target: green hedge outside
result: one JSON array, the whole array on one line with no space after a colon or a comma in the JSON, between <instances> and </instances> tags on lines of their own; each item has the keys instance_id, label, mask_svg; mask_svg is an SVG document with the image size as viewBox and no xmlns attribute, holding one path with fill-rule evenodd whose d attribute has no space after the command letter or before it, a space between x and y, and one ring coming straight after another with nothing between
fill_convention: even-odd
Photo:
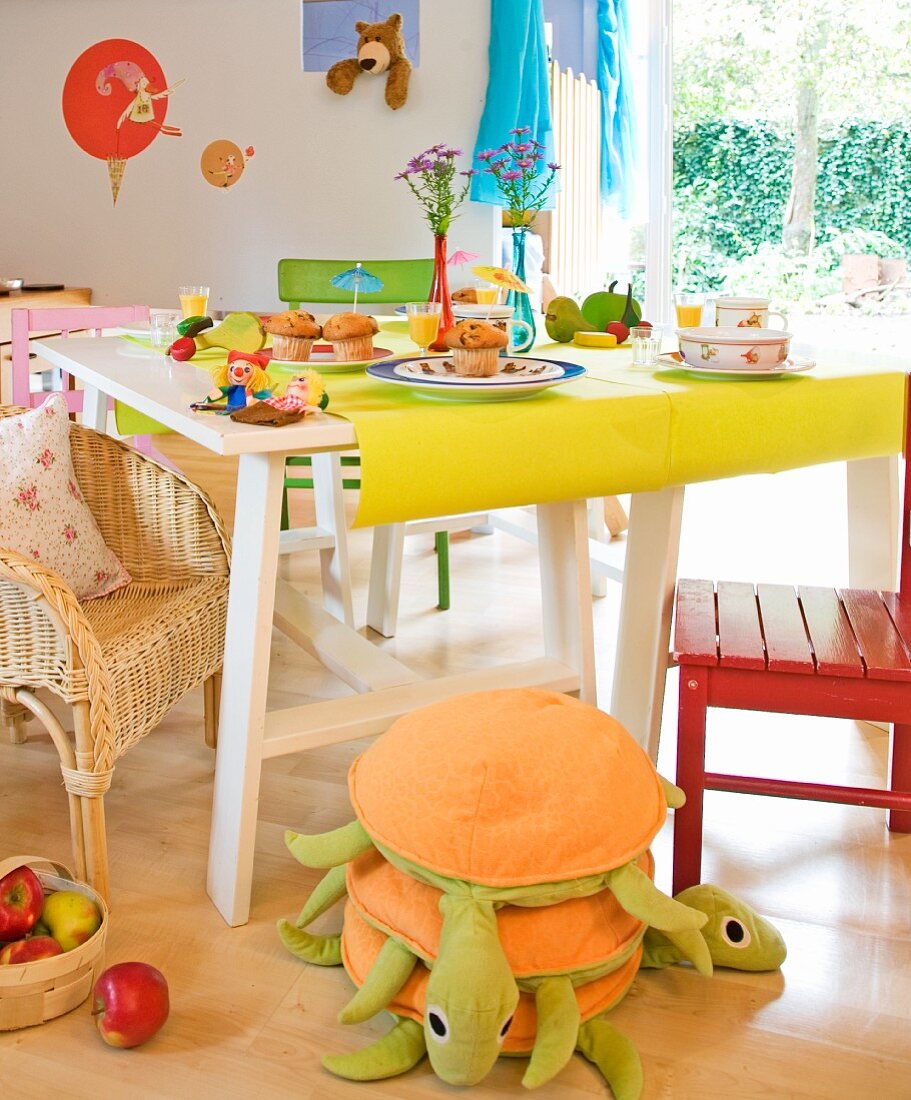
<instances>
[{"instance_id":1,"label":"green hedge outside","mask_svg":"<svg viewBox=\"0 0 911 1100\"><path fill-rule=\"evenodd\" d=\"M675 275L706 289L716 289L722 284L724 267L753 254L762 243L780 243L783 217L789 193L793 155L793 135L763 121L715 120L674 132ZM884 124L863 120L849 120L821 131L816 210L817 235L820 241L856 229L883 234L895 241L897 254L911 254L911 128L906 124Z\"/></svg>"}]
</instances>

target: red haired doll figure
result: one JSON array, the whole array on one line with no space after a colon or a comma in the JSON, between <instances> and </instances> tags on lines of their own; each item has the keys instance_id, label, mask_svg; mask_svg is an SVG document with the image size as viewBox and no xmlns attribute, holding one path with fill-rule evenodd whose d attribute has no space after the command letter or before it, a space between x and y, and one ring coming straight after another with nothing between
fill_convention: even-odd
<instances>
[{"instance_id":1,"label":"red haired doll figure","mask_svg":"<svg viewBox=\"0 0 911 1100\"><path fill-rule=\"evenodd\" d=\"M251 353L234 350L229 352L226 364L215 371L213 377L216 388L207 395L207 400L211 402L227 397L227 408L232 411L246 407L250 398L261 401L270 395L272 384L271 378L265 371L268 361L267 357L255 352Z\"/></svg>"}]
</instances>

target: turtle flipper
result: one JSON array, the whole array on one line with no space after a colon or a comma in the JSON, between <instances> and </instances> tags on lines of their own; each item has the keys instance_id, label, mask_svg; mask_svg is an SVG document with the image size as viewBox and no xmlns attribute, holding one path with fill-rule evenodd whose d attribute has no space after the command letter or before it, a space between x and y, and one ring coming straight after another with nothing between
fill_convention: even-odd
<instances>
[{"instance_id":1,"label":"turtle flipper","mask_svg":"<svg viewBox=\"0 0 911 1100\"><path fill-rule=\"evenodd\" d=\"M289 921L282 919L277 922L279 936L286 947L292 954L308 962L323 966L341 965L341 935L313 935L292 925Z\"/></svg>"},{"instance_id":2,"label":"turtle flipper","mask_svg":"<svg viewBox=\"0 0 911 1100\"><path fill-rule=\"evenodd\" d=\"M577 1048L584 1057L596 1065L607 1081L616 1100L639 1100L643 1086L643 1072L638 1052L630 1040L605 1020L598 1018L586 1022L580 1027Z\"/></svg>"},{"instance_id":3,"label":"turtle flipper","mask_svg":"<svg viewBox=\"0 0 911 1100\"><path fill-rule=\"evenodd\" d=\"M290 830L285 831L285 843L292 855L304 865L313 868L333 868L349 861L373 847L373 842L361 825L359 821L355 820L335 830L325 833L312 835L300 834Z\"/></svg>"},{"instance_id":4,"label":"turtle flipper","mask_svg":"<svg viewBox=\"0 0 911 1100\"><path fill-rule=\"evenodd\" d=\"M676 931L667 930L662 933L674 946L677 950L678 961L681 956L690 962L699 974L705 977L713 977L713 963L710 949L702 932L698 930L685 929Z\"/></svg>"},{"instance_id":5,"label":"turtle flipper","mask_svg":"<svg viewBox=\"0 0 911 1100\"><path fill-rule=\"evenodd\" d=\"M633 916L663 931L669 930L700 929L708 919L705 913L690 907L669 897L657 888L647 874L632 862L614 869L605 876L606 884L614 894L622 907Z\"/></svg>"},{"instance_id":6,"label":"turtle flipper","mask_svg":"<svg viewBox=\"0 0 911 1100\"><path fill-rule=\"evenodd\" d=\"M684 805L686 801L686 796L684 791L669 780L659 774L658 777L664 792L665 799L669 808L678 808Z\"/></svg>"},{"instance_id":7,"label":"turtle flipper","mask_svg":"<svg viewBox=\"0 0 911 1100\"><path fill-rule=\"evenodd\" d=\"M360 1081L379 1080L399 1075L413 1068L426 1054L426 1044L422 1025L410 1019L402 1017L384 1037L367 1047L349 1054L327 1055L322 1060L323 1066L335 1075L349 1080Z\"/></svg>"},{"instance_id":8,"label":"turtle flipper","mask_svg":"<svg viewBox=\"0 0 911 1100\"><path fill-rule=\"evenodd\" d=\"M567 976L545 978L537 988L535 995L535 1002L537 1017L537 1030L534 1048L522 1082L523 1086L530 1089L537 1088L552 1079L567 1063L571 1057L579 1039L580 1013L572 983Z\"/></svg>"},{"instance_id":9,"label":"turtle flipper","mask_svg":"<svg viewBox=\"0 0 911 1100\"><path fill-rule=\"evenodd\" d=\"M365 1021L386 1008L408 979L417 961L417 956L396 940L389 938L382 947L363 984L348 1003L338 1014L338 1022L347 1024Z\"/></svg>"},{"instance_id":10,"label":"turtle flipper","mask_svg":"<svg viewBox=\"0 0 911 1100\"><path fill-rule=\"evenodd\" d=\"M300 929L305 928L314 920L347 894L346 879L347 864L342 864L331 869L320 881L314 889L300 913L296 921L296 927Z\"/></svg>"}]
</instances>

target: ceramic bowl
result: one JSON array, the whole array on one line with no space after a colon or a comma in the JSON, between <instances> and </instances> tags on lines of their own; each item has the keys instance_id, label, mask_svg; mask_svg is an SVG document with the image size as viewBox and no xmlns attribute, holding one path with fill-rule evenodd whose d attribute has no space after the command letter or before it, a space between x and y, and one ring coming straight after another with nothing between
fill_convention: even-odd
<instances>
[{"instance_id":1,"label":"ceramic bowl","mask_svg":"<svg viewBox=\"0 0 911 1100\"><path fill-rule=\"evenodd\" d=\"M718 368L727 369L773 368L788 359L792 333L766 328L708 327L677 329L681 356L689 365L706 369Z\"/></svg>"}]
</instances>

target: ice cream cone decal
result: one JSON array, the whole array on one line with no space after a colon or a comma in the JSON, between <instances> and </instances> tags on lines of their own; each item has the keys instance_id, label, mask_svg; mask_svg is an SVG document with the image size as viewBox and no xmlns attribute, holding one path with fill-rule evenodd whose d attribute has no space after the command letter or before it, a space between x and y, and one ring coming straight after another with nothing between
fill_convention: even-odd
<instances>
[{"instance_id":1,"label":"ice cream cone decal","mask_svg":"<svg viewBox=\"0 0 911 1100\"><path fill-rule=\"evenodd\" d=\"M113 155L107 158L108 172L113 202L116 205L124 173L126 162L124 158Z\"/></svg>"}]
</instances>

